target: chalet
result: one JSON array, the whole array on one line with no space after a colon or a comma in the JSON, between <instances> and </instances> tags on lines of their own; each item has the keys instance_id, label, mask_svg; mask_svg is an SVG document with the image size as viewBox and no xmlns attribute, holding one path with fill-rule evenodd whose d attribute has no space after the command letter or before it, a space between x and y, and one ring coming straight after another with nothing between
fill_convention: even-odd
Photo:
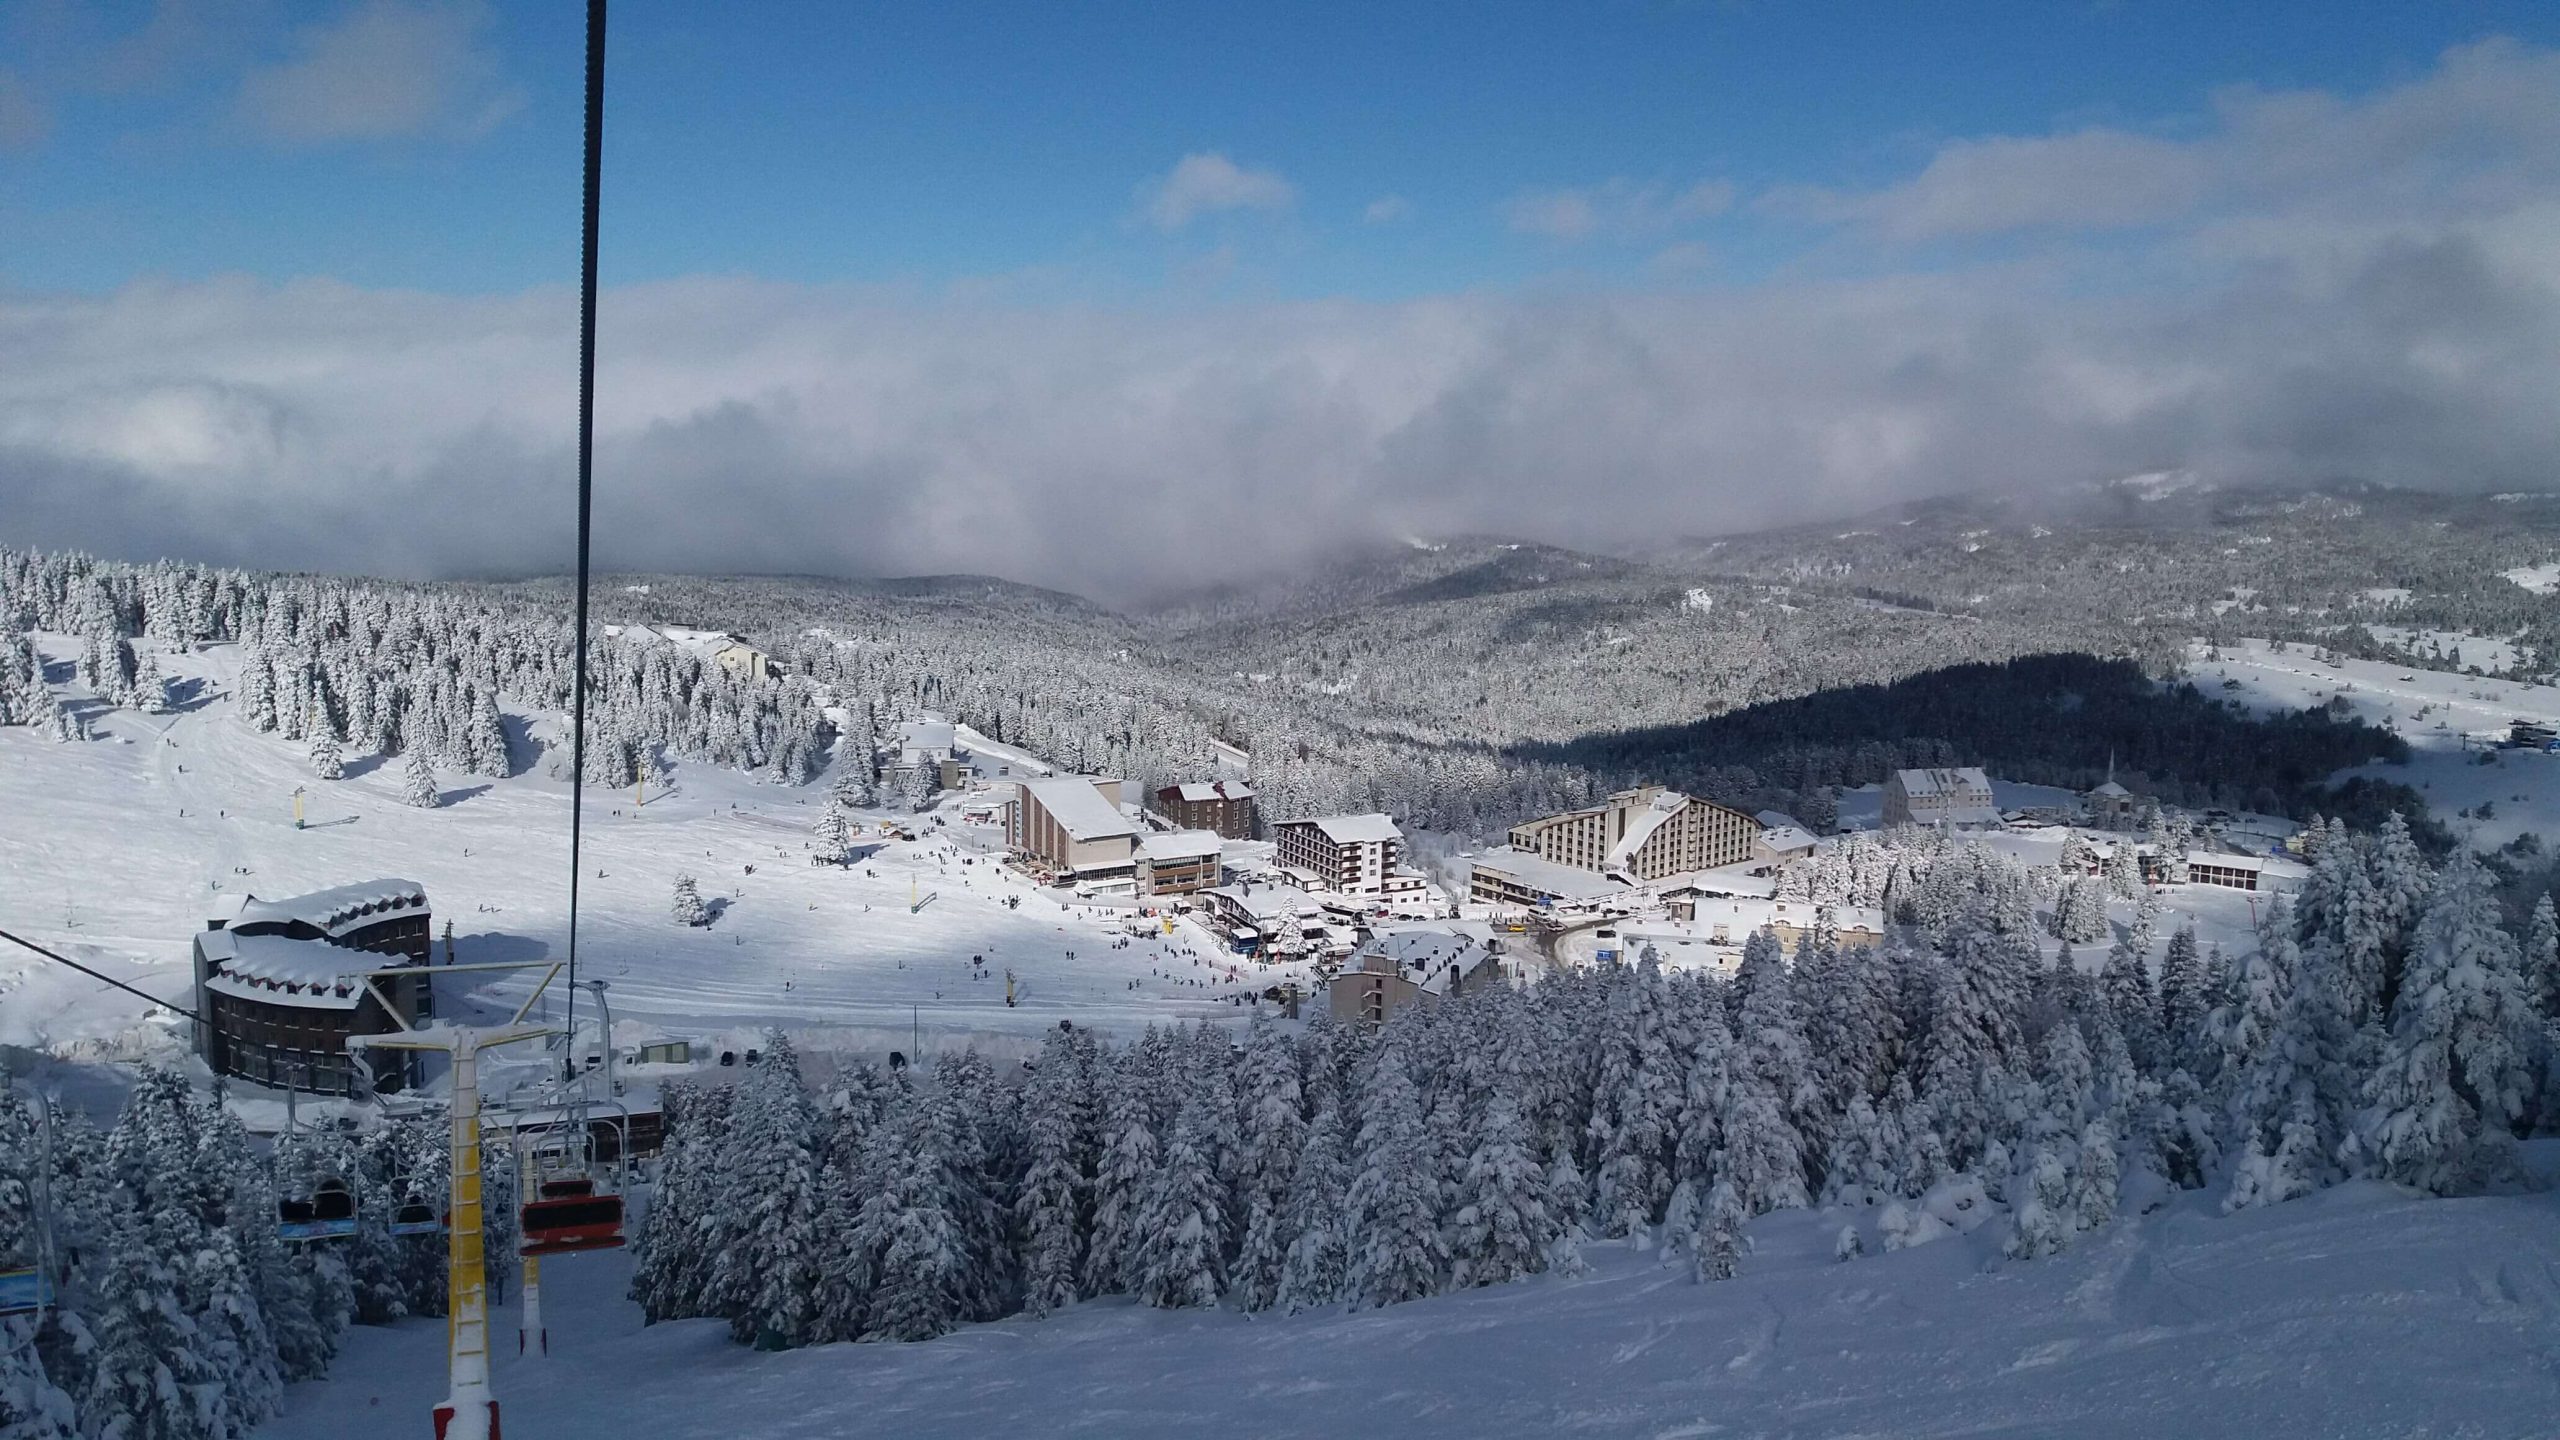
<instances>
[{"instance_id":1,"label":"chalet","mask_svg":"<svg viewBox=\"0 0 2560 1440\"><path fill-rule=\"evenodd\" d=\"M1883 789L1882 818L1884 825L1996 826L2001 822L1989 778L1979 766L1897 770L1887 781Z\"/></svg>"},{"instance_id":2,"label":"chalet","mask_svg":"<svg viewBox=\"0 0 2560 1440\"><path fill-rule=\"evenodd\" d=\"M350 1035L388 1033L432 1016L430 913L423 887L411 880L384 879L275 900L247 897L228 918L214 919L192 941L199 1053L214 1072L278 1088L352 1096L401 1089L411 1078L403 1061L384 1051L369 1075L347 1048ZM367 979L367 972L382 969L418 970L417 975Z\"/></svg>"},{"instance_id":3,"label":"chalet","mask_svg":"<svg viewBox=\"0 0 2560 1440\"><path fill-rule=\"evenodd\" d=\"M1179 828L1207 830L1229 839L1251 840L1256 832L1255 791L1244 781L1222 779L1202 782L1186 782L1162 787L1155 793L1156 810Z\"/></svg>"},{"instance_id":4,"label":"chalet","mask_svg":"<svg viewBox=\"0 0 2560 1440\"><path fill-rule=\"evenodd\" d=\"M1138 826L1121 813L1119 801L1120 780L1094 777L1066 776L1025 780L1019 784L1016 799L1006 812L1006 838L1009 852L1040 873L1094 883L1136 882Z\"/></svg>"}]
</instances>

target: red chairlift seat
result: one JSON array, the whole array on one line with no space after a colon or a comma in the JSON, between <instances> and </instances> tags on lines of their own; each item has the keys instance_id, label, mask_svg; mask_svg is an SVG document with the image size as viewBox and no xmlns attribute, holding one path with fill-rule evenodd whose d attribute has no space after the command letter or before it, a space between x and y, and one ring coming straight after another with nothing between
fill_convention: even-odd
<instances>
[{"instance_id":1,"label":"red chairlift seat","mask_svg":"<svg viewBox=\"0 0 2560 1440\"><path fill-rule=\"evenodd\" d=\"M571 1176L542 1181L537 1197L521 1207L522 1255L533 1256L617 1248L624 1246L624 1201L618 1193L597 1193L591 1177Z\"/></svg>"}]
</instances>

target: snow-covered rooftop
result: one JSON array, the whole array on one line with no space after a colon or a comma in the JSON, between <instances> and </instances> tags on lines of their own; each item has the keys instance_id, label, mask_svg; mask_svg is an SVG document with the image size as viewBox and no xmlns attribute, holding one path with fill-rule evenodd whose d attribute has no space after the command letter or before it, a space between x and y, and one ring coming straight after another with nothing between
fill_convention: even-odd
<instances>
[{"instance_id":1,"label":"snow-covered rooftop","mask_svg":"<svg viewBox=\"0 0 2560 1440\"><path fill-rule=\"evenodd\" d=\"M1635 853L1664 823L1684 810L1690 802L1684 793L1665 791L1654 796L1648 806L1631 820L1625 832L1612 844L1604 864L1605 869L1624 869Z\"/></svg>"},{"instance_id":2,"label":"snow-covered rooftop","mask_svg":"<svg viewBox=\"0 0 2560 1440\"><path fill-rule=\"evenodd\" d=\"M1906 795L1921 796L1988 794L1991 782L1981 767L1942 767L1936 768L1899 770L1897 774Z\"/></svg>"},{"instance_id":3,"label":"snow-covered rooftop","mask_svg":"<svg viewBox=\"0 0 2560 1440\"><path fill-rule=\"evenodd\" d=\"M2089 792L2092 796L2112 799L2131 798L2131 792L2117 782L2109 779Z\"/></svg>"},{"instance_id":4,"label":"snow-covered rooftop","mask_svg":"<svg viewBox=\"0 0 2560 1440\"><path fill-rule=\"evenodd\" d=\"M1474 857L1474 863L1509 876L1533 890L1560 900L1592 899L1626 892L1630 887L1626 881L1589 870L1553 862L1535 854L1507 847L1492 847Z\"/></svg>"},{"instance_id":5,"label":"snow-covered rooftop","mask_svg":"<svg viewBox=\"0 0 2560 1440\"><path fill-rule=\"evenodd\" d=\"M1220 780L1205 782L1183 782L1173 787L1183 803L1206 803L1219 800L1245 800L1253 798L1255 793L1251 786L1241 781Z\"/></svg>"},{"instance_id":6,"label":"snow-covered rooftop","mask_svg":"<svg viewBox=\"0 0 2560 1440\"><path fill-rule=\"evenodd\" d=\"M423 885L413 880L385 878L275 899L248 898L230 919L232 926L304 923L332 935L368 924L387 911L423 910L428 904Z\"/></svg>"},{"instance_id":7,"label":"snow-covered rooftop","mask_svg":"<svg viewBox=\"0 0 2560 1440\"><path fill-rule=\"evenodd\" d=\"M1206 830L1181 830L1145 835L1139 842L1139 854L1150 861L1190 860L1221 855L1225 844L1224 838L1215 832Z\"/></svg>"},{"instance_id":8,"label":"snow-covered rooftop","mask_svg":"<svg viewBox=\"0 0 2560 1440\"><path fill-rule=\"evenodd\" d=\"M1815 837L1803 829L1790 825L1782 825L1765 828L1756 839L1770 850L1781 854L1817 848L1818 842Z\"/></svg>"},{"instance_id":9,"label":"snow-covered rooftop","mask_svg":"<svg viewBox=\"0 0 2560 1440\"><path fill-rule=\"evenodd\" d=\"M1373 843L1401 840L1401 834L1391 817L1382 813L1317 817L1306 823L1313 823L1335 844Z\"/></svg>"},{"instance_id":10,"label":"snow-covered rooftop","mask_svg":"<svg viewBox=\"0 0 2560 1440\"><path fill-rule=\"evenodd\" d=\"M1088 777L1035 778L1022 782L1022 787L1076 842L1137 834L1138 828Z\"/></svg>"},{"instance_id":11,"label":"snow-covered rooftop","mask_svg":"<svg viewBox=\"0 0 2560 1440\"><path fill-rule=\"evenodd\" d=\"M351 1009L363 999L362 975L397 959L315 940L272 934L243 934L234 929L203 933L198 941L206 957L219 967L206 983L214 990L267 1003Z\"/></svg>"}]
</instances>

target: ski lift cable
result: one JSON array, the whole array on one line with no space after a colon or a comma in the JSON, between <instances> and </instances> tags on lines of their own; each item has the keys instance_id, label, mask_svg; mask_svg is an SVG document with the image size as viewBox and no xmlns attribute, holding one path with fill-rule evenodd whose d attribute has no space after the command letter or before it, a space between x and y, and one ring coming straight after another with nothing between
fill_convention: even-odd
<instances>
[{"instance_id":1,"label":"ski lift cable","mask_svg":"<svg viewBox=\"0 0 2560 1440\"><path fill-rule=\"evenodd\" d=\"M573 665L571 862L567 940L566 1031L574 1048L576 1004L584 767L587 704L593 448L594 357L605 41L608 0L589 0L586 51L579 360L576 638Z\"/></svg>"},{"instance_id":2,"label":"ski lift cable","mask_svg":"<svg viewBox=\"0 0 2560 1440\"><path fill-rule=\"evenodd\" d=\"M0 939L16 944L41 956L75 970L114 988L124 991L200 1024L205 1023L202 1016L192 1010L168 1000L147 993L130 984L118 980L9 932L0 931Z\"/></svg>"}]
</instances>

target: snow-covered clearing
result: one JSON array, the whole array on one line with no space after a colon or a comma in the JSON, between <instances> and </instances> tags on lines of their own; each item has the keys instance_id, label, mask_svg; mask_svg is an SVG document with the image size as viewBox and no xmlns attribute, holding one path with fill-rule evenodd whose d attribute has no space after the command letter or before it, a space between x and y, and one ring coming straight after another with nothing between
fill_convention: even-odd
<instances>
[{"instance_id":1,"label":"snow-covered clearing","mask_svg":"<svg viewBox=\"0 0 2560 1440\"><path fill-rule=\"evenodd\" d=\"M2342 696L2353 713L2398 732L2413 748L2407 766L2377 764L2354 771L2406 783L2425 794L2433 814L2482 846L2502 845L2524 831L2560 837L2560 757L2521 750L2495 750L2490 763L2481 764L2484 747L2504 738L2515 718L2560 724L2560 687L2466 676L2369 661L2318 662L2300 647L2276 653L2260 640L2224 644L2216 661L2200 643L2190 652L2189 675L2205 693L2235 699L2259 713L2321 705ZM2487 800L2492 815L2479 819L2476 808Z\"/></svg>"},{"instance_id":2,"label":"snow-covered clearing","mask_svg":"<svg viewBox=\"0 0 2560 1440\"><path fill-rule=\"evenodd\" d=\"M2447 630L2368 624L2364 628L2378 642L2432 658L2440 654L2445 664L2466 670L2476 668L2489 673L2505 672L2519 665L2525 657L2514 640Z\"/></svg>"},{"instance_id":3,"label":"snow-covered clearing","mask_svg":"<svg viewBox=\"0 0 2560 1440\"><path fill-rule=\"evenodd\" d=\"M2538 565L2514 568L2501 572L2502 577L2523 588L2536 593L2549 593L2560 588L2560 562L2549 562Z\"/></svg>"},{"instance_id":4,"label":"snow-covered clearing","mask_svg":"<svg viewBox=\"0 0 2560 1440\"><path fill-rule=\"evenodd\" d=\"M920 1029L926 1043L1032 1032L1066 1018L1124 1035L1152 1021L1238 1017L1232 998L1289 974L1216 954L1208 933L1187 924L1113 949L1134 911L1063 901L999 869L1000 833L960 823L957 795L914 842L882 840L865 812L864 859L850 869L811 866L806 845L828 788L770 786L742 774L685 764L669 794L587 793L580 975L607 980L615 1014L695 1036L768 1023L830 1033L811 1044L884 1049ZM167 659L174 679L205 681L207 697L167 717L95 709L96 741L61 745L29 728L0 726L0 861L10 928L182 1004L190 994L189 938L225 900L247 890L272 897L391 874L422 881L463 962L551 957L565 952L569 790L518 752L519 774L500 780L445 776L441 809L401 804L400 765L356 758L341 782L316 781L300 745L253 731L226 698L237 655L223 646ZM0 1043L39 1045L119 1033L144 1013L143 1003L14 949L0 955ZM668 916L677 874L691 873L720 914L706 929L678 928ZM529 982L504 978L478 993L493 1002ZM305 788L307 829L293 827L293 792ZM1017 1007L1005 1006L1005 971L1015 974ZM68 664L54 664L56 690L69 692Z\"/></svg>"},{"instance_id":5,"label":"snow-covered clearing","mask_svg":"<svg viewBox=\"0 0 2560 1440\"><path fill-rule=\"evenodd\" d=\"M499 1358L495 1380L509 1434L693 1437L1290 1436L1508 1437L1513 1436L2524 1436L2560 1410L2560 1376L2549 1355L2560 1303L2552 1194L2443 1201L2359 1183L2227 1218L2197 1193L2043 1261L2001 1262L1989 1232L1834 1264L1832 1243L1846 1211L1780 1212L1750 1225L1755 1248L1735 1280L1701 1286L1617 1245L1592 1247L1589 1276L1540 1279L1370 1311L1288 1315L1146 1310L1122 1298L1089 1303L1043 1321L1010 1319L930 1341L761 1353L731 1344L718 1321L640 1326L623 1255L578 1256L544 1267L550 1359ZM442 1322L350 1331L329 1380L292 1388L269 1440L321 1440L415 1428L442 1390Z\"/></svg>"}]
</instances>

